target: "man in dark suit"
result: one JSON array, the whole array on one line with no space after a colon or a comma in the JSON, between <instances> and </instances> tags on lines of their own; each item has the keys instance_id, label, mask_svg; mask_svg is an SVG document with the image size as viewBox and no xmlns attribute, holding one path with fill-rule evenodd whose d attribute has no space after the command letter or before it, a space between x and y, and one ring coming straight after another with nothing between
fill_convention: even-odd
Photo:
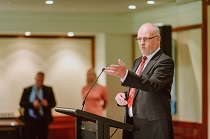
<instances>
[{"instance_id":1,"label":"man in dark suit","mask_svg":"<svg viewBox=\"0 0 210 139\"><path fill-rule=\"evenodd\" d=\"M172 121L170 106L171 95L170 94L173 81L174 69L174 63L172 59L168 56L164 54L160 47L161 36L160 35L159 28L154 25L150 23L145 23L139 28L137 38L140 50L143 56L135 60L134 65L132 71L127 70L125 64L119 59L118 61L119 65L112 64L112 65L106 68L105 72L108 74L113 75L120 78L123 86L128 86L129 90L125 92L118 93L115 98L116 101L119 106L124 106L126 110L125 122L134 126L133 132L123 131L123 139L172 139L174 138L173 134Z\"/></svg>"},{"instance_id":2,"label":"man in dark suit","mask_svg":"<svg viewBox=\"0 0 210 139\"><path fill-rule=\"evenodd\" d=\"M25 88L24 89L20 103L20 106L24 108L24 113L25 131L24 133L25 139L47 139L48 137L48 131L49 123L52 122L51 108L55 107L56 103L52 87L46 86L43 84L44 80L44 73L39 71L36 75L35 80L35 85Z\"/></svg>"}]
</instances>

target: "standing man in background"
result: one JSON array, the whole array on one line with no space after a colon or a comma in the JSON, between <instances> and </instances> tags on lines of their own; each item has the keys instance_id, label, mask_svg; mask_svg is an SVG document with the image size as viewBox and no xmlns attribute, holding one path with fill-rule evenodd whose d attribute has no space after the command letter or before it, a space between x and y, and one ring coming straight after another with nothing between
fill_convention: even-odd
<instances>
[{"instance_id":1,"label":"standing man in background","mask_svg":"<svg viewBox=\"0 0 210 139\"><path fill-rule=\"evenodd\" d=\"M25 139L47 139L48 137L48 130L50 122L52 122L51 108L55 107L56 103L52 87L46 86L43 84L44 80L44 73L39 71L36 75L35 80L35 84L29 87L25 88L24 89L21 99L20 104L20 106L24 108L24 117L25 127L25 131L24 133Z\"/></svg>"},{"instance_id":2,"label":"standing man in background","mask_svg":"<svg viewBox=\"0 0 210 139\"><path fill-rule=\"evenodd\" d=\"M134 126L133 132L123 131L123 139L173 139L172 119L170 106L171 96L170 94L173 81L174 71L174 61L168 56L160 49L160 44L161 38L159 28L154 25L150 23L145 23L139 28L137 38L140 50L143 56L135 60L134 65L132 71L127 70L126 66L119 58L118 63L119 65L112 64L112 65L106 68L105 72L108 74L113 75L121 79L122 85L129 87L129 91L118 93L115 98L116 101L119 106L124 106L126 110L125 122Z\"/></svg>"}]
</instances>

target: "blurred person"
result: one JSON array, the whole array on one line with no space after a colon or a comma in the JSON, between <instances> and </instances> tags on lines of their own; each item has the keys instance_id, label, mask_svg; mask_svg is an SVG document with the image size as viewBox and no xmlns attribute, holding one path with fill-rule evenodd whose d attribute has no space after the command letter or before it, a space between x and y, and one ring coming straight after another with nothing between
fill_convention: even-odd
<instances>
[{"instance_id":1,"label":"blurred person","mask_svg":"<svg viewBox=\"0 0 210 139\"><path fill-rule=\"evenodd\" d=\"M107 106L108 98L107 88L106 87L101 85L96 82L95 84L88 95L86 99L86 101L84 107L84 111L90 112L91 113L96 114L100 116L104 116L104 114L103 114L106 107ZM94 69L89 69L87 72L87 83L82 89L82 96L83 100L93 84L96 81L97 77L95 72Z\"/></svg>"},{"instance_id":2,"label":"blurred person","mask_svg":"<svg viewBox=\"0 0 210 139\"><path fill-rule=\"evenodd\" d=\"M46 86L43 84L45 76L43 72L37 72L36 76L35 77L35 84L30 86L26 88L24 88L20 102L20 106L24 108L24 117L23 117L25 124L25 131L24 133L25 139L46 139L48 138L49 124L53 121L52 117L51 110L54 106L55 108L56 103L52 87Z\"/></svg>"},{"instance_id":3,"label":"blurred person","mask_svg":"<svg viewBox=\"0 0 210 139\"><path fill-rule=\"evenodd\" d=\"M171 110L170 104L171 98L171 89L173 81L174 71L174 61L161 50L160 45L161 38L159 28L153 24L149 23L145 23L139 28L137 38L140 50L143 56L137 58L134 62L133 70L129 71L126 66L121 59L118 60L118 64L113 64L106 68L104 72L110 75L120 78L121 82L123 86L129 87L128 91L118 93L115 98L116 101L119 106L125 107L125 122L134 126L134 130L131 132L127 131L123 131L123 139L173 139L174 137L173 132Z\"/></svg>"}]
</instances>

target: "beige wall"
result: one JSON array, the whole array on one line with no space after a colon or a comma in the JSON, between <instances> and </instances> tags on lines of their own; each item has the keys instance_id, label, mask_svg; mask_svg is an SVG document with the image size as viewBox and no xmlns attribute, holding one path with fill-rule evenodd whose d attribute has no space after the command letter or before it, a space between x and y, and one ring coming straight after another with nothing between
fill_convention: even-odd
<instances>
[{"instance_id":1,"label":"beige wall","mask_svg":"<svg viewBox=\"0 0 210 139\"><path fill-rule=\"evenodd\" d=\"M60 12L56 13L50 12L45 13L41 12L0 12L1 26L1 33L11 34L12 33L23 33L26 31L30 31L34 33L43 34L61 34L65 35L67 32L71 31L75 32L80 35L82 34L103 33L131 33L132 31L132 16L130 15L126 15L122 14L118 15L108 14L88 14L86 13L80 14L64 13Z\"/></svg>"},{"instance_id":2,"label":"beige wall","mask_svg":"<svg viewBox=\"0 0 210 139\"><path fill-rule=\"evenodd\" d=\"M143 12L137 13L134 16L134 30L132 31L136 32L140 24L147 22L158 23L163 23L167 25L172 25L173 29L175 27L192 25L197 24L201 24L202 22L202 2L198 0L199 1L192 2L192 3L177 5L170 5L160 8L152 10L148 10Z\"/></svg>"},{"instance_id":3,"label":"beige wall","mask_svg":"<svg viewBox=\"0 0 210 139\"><path fill-rule=\"evenodd\" d=\"M174 33L173 38L175 42L176 42L174 46L176 51L175 56L176 54L175 64L176 62L176 75L175 79L176 83L176 87L175 91L176 93L177 107L177 114L172 117L176 120L194 122L202 123L202 71L201 50L202 52L201 43L201 37L197 37L197 36L201 36L201 29L195 29L191 30Z\"/></svg>"},{"instance_id":4,"label":"beige wall","mask_svg":"<svg viewBox=\"0 0 210 139\"><path fill-rule=\"evenodd\" d=\"M132 36L128 35L114 34L106 34L106 64L107 66L111 64L117 64L117 60L120 59L125 63L127 68L130 69L132 68L132 58L131 54L132 42ZM124 108L118 108L114 99L117 93L124 91L126 91L127 88L121 86L120 79L112 76L107 76L107 84L109 91L109 102L107 112L107 116L113 119L124 122L123 121L124 113ZM115 139L119 139L121 135L120 132L121 134L120 130L112 137Z\"/></svg>"},{"instance_id":5,"label":"beige wall","mask_svg":"<svg viewBox=\"0 0 210 139\"><path fill-rule=\"evenodd\" d=\"M57 106L70 107L80 108L81 104L81 90L82 86L86 84L86 72L91 66L91 39L85 39L84 40L78 39L64 39L54 38L50 39L36 38L1 38L0 41L0 89L1 87L0 96L0 105L1 113L12 112L16 115L20 115L18 111L20 99L22 94L23 88L28 86L34 84L34 79L36 72L40 70L45 72L46 74L45 84L52 86L56 97L57 102ZM56 113L53 111L54 115L59 113Z\"/></svg>"}]
</instances>

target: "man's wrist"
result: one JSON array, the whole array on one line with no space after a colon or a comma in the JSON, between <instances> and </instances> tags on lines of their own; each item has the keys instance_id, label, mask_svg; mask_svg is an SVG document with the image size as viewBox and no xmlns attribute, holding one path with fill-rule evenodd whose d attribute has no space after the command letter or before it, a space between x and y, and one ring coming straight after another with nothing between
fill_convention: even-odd
<instances>
[{"instance_id":1,"label":"man's wrist","mask_svg":"<svg viewBox=\"0 0 210 139\"><path fill-rule=\"evenodd\" d=\"M128 72L127 68L126 70L126 73L124 77L120 79L122 83L123 82L124 82L127 76Z\"/></svg>"}]
</instances>

